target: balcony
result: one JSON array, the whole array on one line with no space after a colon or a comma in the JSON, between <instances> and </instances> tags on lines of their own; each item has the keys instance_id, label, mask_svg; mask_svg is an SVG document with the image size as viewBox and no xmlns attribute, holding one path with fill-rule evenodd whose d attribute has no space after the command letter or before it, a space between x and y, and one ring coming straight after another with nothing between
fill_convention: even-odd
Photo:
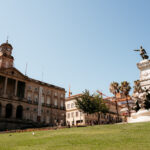
<instances>
[{"instance_id":1,"label":"balcony","mask_svg":"<svg viewBox=\"0 0 150 150\"><path fill-rule=\"evenodd\" d=\"M46 106L46 104L44 103L42 103L42 106Z\"/></svg>"},{"instance_id":2,"label":"balcony","mask_svg":"<svg viewBox=\"0 0 150 150\"><path fill-rule=\"evenodd\" d=\"M58 109L58 106L54 105L52 105L52 108Z\"/></svg>"},{"instance_id":3,"label":"balcony","mask_svg":"<svg viewBox=\"0 0 150 150\"><path fill-rule=\"evenodd\" d=\"M47 107L51 107L51 104L46 104Z\"/></svg>"},{"instance_id":4,"label":"balcony","mask_svg":"<svg viewBox=\"0 0 150 150\"><path fill-rule=\"evenodd\" d=\"M60 108L61 110L65 110L65 107L61 106Z\"/></svg>"}]
</instances>

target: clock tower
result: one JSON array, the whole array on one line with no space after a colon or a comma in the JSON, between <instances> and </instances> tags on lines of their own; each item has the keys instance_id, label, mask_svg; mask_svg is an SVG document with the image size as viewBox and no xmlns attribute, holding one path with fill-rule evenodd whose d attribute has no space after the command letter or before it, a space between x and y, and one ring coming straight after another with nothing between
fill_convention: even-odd
<instances>
[{"instance_id":1,"label":"clock tower","mask_svg":"<svg viewBox=\"0 0 150 150\"><path fill-rule=\"evenodd\" d=\"M8 43L8 39L6 42L6 43L1 44L0 47L0 68L9 68L13 67L13 63L14 59L12 55L12 51L13 47L12 48L11 44Z\"/></svg>"}]
</instances>

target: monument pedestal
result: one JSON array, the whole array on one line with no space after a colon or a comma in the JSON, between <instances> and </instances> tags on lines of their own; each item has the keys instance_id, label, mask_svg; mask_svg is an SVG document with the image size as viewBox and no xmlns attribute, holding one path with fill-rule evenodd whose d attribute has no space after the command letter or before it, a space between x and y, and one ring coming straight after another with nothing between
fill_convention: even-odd
<instances>
[{"instance_id":1,"label":"monument pedestal","mask_svg":"<svg viewBox=\"0 0 150 150\"><path fill-rule=\"evenodd\" d=\"M138 63L137 62L137 66L140 71L140 85L142 89L147 88L145 89L150 89L150 60L146 59L143 60ZM137 112L131 113L131 117L128 117L127 120L128 123L145 122L150 121L150 110L146 110L143 108L141 109ZM142 104L144 100L144 98L142 98L142 95L144 94L140 93L135 93L137 94L139 99L141 99Z\"/></svg>"},{"instance_id":2,"label":"monument pedestal","mask_svg":"<svg viewBox=\"0 0 150 150\"><path fill-rule=\"evenodd\" d=\"M143 60L138 63L137 62L137 66L140 71L140 83L142 88L147 87L145 88L149 88L150 86L150 60L146 59L144 60Z\"/></svg>"},{"instance_id":3,"label":"monument pedestal","mask_svg":"<svg viewBox=\"0 0 150 150\"><path fill-rule=\"evenodd\" d=\"M137 111L139 112L133 113L132 112L131 117L128 117L127 120L128 123L133 123L142 122L146 122L150 121L150 110L140 109L142 110Z\"/></svg>"}]
</instances>

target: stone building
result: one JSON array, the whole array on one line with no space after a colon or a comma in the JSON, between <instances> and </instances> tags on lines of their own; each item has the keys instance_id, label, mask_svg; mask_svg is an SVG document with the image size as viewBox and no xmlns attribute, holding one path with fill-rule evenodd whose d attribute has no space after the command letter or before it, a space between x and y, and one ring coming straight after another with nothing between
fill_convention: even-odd
<instances>
[{"instance_id":1,"label":"stone building","mask_svg":"<svg viewBox=\"0 0 150 150\"><path fill-rule=\"evenodd\" d=\"M106 123L107 122L111 123L122 122L123 121L123 117L121 111L122 107L123 106L117 103L118 109L119 119L117 115L116 105L117 104L113 101L117 98L113 97L106 97L108 98L104 98L104 101L109 110L109 113L107 113L107 117L104 122Z\"/></svg>"},{"instance_id":2,"label":"stone building","mask_svg":"<svg viewBox=\"0 0 150 150\"><path fill-rule=\"evenodd\" d=\"M45 125L46 126L65 125L66 112L65 111L65 89L57 86L46 83L30 78L22 73L13 66L14 59L12 53L13 47L7 42L0 45L0 130L1 130L30 127L41 126Z\"/></svg>"},{"instance_id":3,"label":"stone building","mask_svg":"<svg viewBox=\"0 0 150 150\"><path fill-rule=\"evenodd\" d=\"M65 101L66 109L66 124L72 126L85 125L98 124L98 117L96 113L94 114L90 114L88 115L82 112L77 108L75 104L76 102L76 98L80 97L83 94L76 94L78 95L73 95L66 98L66 103ZM106 105L109 109L109 113L103 114L102 112L100 115L100 124L116 123L117 121L117 119L116 106L114 102L111 102L111 98L105 98L104 101ZM122 121L122 117L120 114L118 122L119 121ZM118 106L119 114L121 108L122 107Z\"/></svg>"}]
</instances>

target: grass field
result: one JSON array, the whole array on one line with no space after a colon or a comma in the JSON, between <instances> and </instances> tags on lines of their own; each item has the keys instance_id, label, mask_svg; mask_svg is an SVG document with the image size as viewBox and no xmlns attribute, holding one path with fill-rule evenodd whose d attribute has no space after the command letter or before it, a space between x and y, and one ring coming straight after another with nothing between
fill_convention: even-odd
<instances>
[{"instance_id":1,"label":"grass field","mask_svg":"<svg viewBox=\"0 0 150 150\"><path fill-rule=\"evenodd\" d=\"M0 134L0 150L150 150L150 123L140 123L136 124L124 124L108 125L104 125L89 127L75 128L55 130L41 131L35 131L35 135L32 135L32 132L14 133L8 133Z\"/></svg>"}]
</instances>

